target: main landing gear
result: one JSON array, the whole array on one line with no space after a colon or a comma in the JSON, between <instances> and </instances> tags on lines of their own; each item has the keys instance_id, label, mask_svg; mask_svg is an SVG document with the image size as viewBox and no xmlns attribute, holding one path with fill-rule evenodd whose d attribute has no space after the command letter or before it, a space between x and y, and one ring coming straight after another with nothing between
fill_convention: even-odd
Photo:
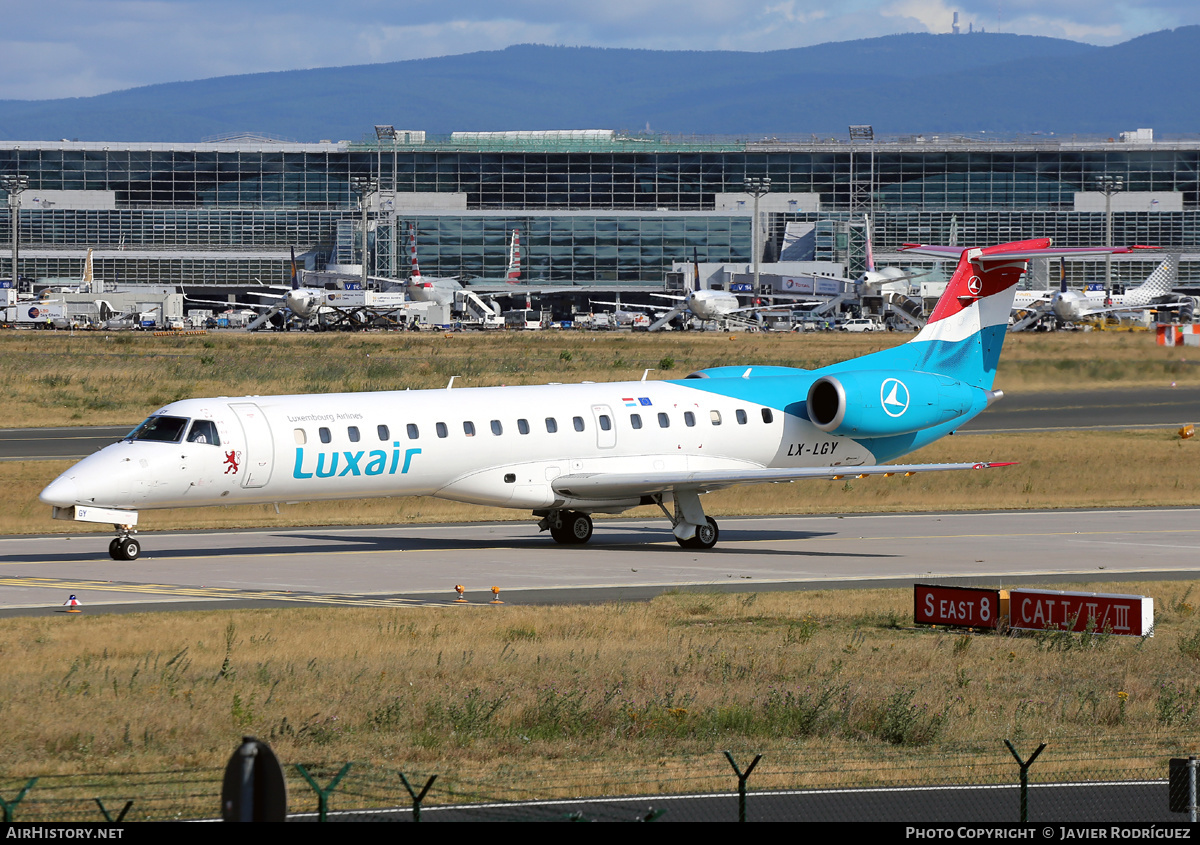
<instances>
[{"instance_id":1,"label":"main landing gear","mask_svg":"<svg viewBox=\"0 0 1200 845\"><path fill-rule=\"evenodd\" d=\"M679 546L686 549L697 550L711 549L717 544L720 534L719 527L714 519L705 515L700 504L698 490L677 490L672 493L651 495L650 500L659 507L672 524L672 532ZM593 523L590 514L566 510L534 513L543 517L538 524L541 530L549 530L552 537L558 544L571 545L588 543L593 533ZM666 507L668 499L673 499L674 513Z\"/></svg>"},{"instance_id":2,"label":"main landing gear","mask_svg":"<svg viewBox=\"0 0 1200 845\"><path fill-rule=\"evenodd\" d=\"M558 510L552 512L543 519L553 539L560 544L585 544L591 539L593 532L593 523L589 514L579 512Z\"/></svg>"},{"instance_id":3,"label":"main landing gear","mask_svg":"<svg viewBox=\"0 0 1200 845\"><path fill-rule=\"evenodd\" d=\"M682 539L677 536L676 541L680 547L690 549L710 549L715 546L719 538L719 529L715 519L706 516L706 524L695 526L695 533L690 539Z\"/></svg>"},{"instance_id":4,"label":"main landing gear","mask_svg":"<svg viewBox=\"0 0 1200 845\"><path fill-rule=\"evenodd\" d=\"M141 550L139 541L132 537L126 529L118 527L119 535L110 542L108 551L111 558L118 561L133 561L139 558Z\"/></svg>"}]
</instances>

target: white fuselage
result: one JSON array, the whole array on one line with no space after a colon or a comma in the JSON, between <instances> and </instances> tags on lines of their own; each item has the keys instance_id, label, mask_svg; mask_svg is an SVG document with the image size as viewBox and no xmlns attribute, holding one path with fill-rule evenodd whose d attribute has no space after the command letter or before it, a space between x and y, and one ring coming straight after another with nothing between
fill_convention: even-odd
<instances>
[{"instance_id":1,"label":"white fuselage","mask_svg":"<svg viewBox=\"0 0 1200 845\"><path fill-rule=\"evenodd\" d=\"M697 317L702 320L722 320L741 307L735 295L724 291L703 290L689 293L686 299L687 308Z\"/></svg>"},{"instance_id":2,"label":"white fuselage","mask_svg":"<svg viewBox=\"0 0 1200 845\"><path fill-rule=\"evenodd\" d=\"M572 499L554 491L550 483L559 476L599 473L728 470L765 467L859 466L876 462L870 451L856 440L819 431L808 420L786 413L763 414L763 405L669 382L613 383L184 400L162 408L155 416L185 419L190 437L192 421L211 420L216 432L203 443L189 442L182 433L176 442L122 440L83 460L47 488L41 500L61 506L79 505L133 510L223 504L425 495L478 504L525 509L572 508L621 511L638 501Z\"/></svg>"},{"instance_id":3,"label":"white fuselage","mask_svg":"<svg viewBox=\"0 0 1200 845\"><path fill-rule=\"evenodd\" d=\"M432 302L442 305L453 305L455 301L455 294L465 289L455 278L433 278L417 276L413 276L404 288L412 300L420 302Z\"/></svg>"},{"instance_id":4,"label":"white fuselage","mask_svg":"<svg viewBox=\"0 0 1200 845\"><path fill-rule=\"evenodd\" d=\"M1119 294L1106 297L1104 291L1085 291L1070 290L1056 294L1052 302L1052 308L1056 317L1065 322L1074 322L1113 311L1145 309L1150 307L1158 301L1159 296L1136 295L1136 290L1123 295Z\"/></svg>"}]
</instances>

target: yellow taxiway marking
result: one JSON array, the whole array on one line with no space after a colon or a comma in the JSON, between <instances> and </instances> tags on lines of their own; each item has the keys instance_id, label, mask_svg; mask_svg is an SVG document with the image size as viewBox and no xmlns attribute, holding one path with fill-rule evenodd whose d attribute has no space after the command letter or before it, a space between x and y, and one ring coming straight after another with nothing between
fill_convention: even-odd
<instances>
[{"instance_id":1,"label":"yellow taxiway marking","mask_svg":"<svg viewBox=\"0 0 1200 845\"><path fill-rule=\"evenodd\" d=\"M442 602L403 598L368 598L352 594L295 593L285 591L255 590L215 587L189 587L177 585L117 583L102 581L27 577L23 578L0 578L0 586L48 588L72 591L92 590L99 591L200 598L250 600L270 600L303 603L338 604L358 606L383 607L445 606L451 601Z\"/></svg>"}]
</instances>

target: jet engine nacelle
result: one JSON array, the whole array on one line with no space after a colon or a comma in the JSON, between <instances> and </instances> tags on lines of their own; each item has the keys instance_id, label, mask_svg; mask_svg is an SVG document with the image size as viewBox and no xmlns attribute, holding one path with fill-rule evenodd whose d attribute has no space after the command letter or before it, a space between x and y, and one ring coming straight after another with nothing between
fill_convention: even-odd
<instances>
[{"instance_id":1,"label":"jet engine nacelle","mask_svg":"<svg viewBox=\"0 0 1200 845\"><path fill-rule=\"evenodd\" d=\"M870 371L849 371L816 379L810 388L807 399L807 416L818 429L834 434L861 437L881 437L914 432L951 421L987 404L986 392L945 376L916 372Z\"/></svg>"}]
</instances>

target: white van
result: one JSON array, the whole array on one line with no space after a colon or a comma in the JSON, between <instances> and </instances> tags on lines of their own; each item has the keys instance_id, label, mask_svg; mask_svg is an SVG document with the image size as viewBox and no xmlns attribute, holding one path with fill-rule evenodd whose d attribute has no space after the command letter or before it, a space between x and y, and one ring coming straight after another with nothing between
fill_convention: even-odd
<instances>
[{"instance_id":1,"label":"white van","mask_svg":"<svg viewBox=\"0 0 1200 845\"><path fill-rule=\"evenodd\" d=\"M838 327L840 331L855 332L863 332L884 331L884 326L877 317L861 317L851 319L842 323Z\"/></svg>"}]
</instances>

